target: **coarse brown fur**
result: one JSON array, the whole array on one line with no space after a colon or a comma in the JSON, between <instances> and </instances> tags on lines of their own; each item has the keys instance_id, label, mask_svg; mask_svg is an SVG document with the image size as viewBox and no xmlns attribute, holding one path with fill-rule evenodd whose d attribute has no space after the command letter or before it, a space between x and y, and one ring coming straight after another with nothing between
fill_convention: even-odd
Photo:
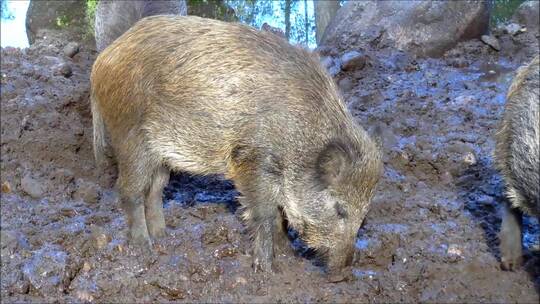
<instances>
[{"instance_id":1,"label":"coarse brown fur","mask_svg":"<svg viewBox=\"0 0 540 304\"><path fill-rule=\"evenodd\" d=\"M96 158L101 158L106 130L118 164L119 176L117 184L127 214L131 240L150 243L149 235L155 237L163 234L164 225L160 194L170 170L190 172L196 174L223 174L234 181L242 196L243 216L253 234L254 242L253 252L256 269L270 270L273 252L286 242L286 233L281 225L283 214L291 226L298 230L308 245L326 254L330 269L336 269L350 262L354 248L354 238L367 212L373 192L382 170L380 151L364 130L356 124L344 104L332 79L320 65L316 55L291 45L281 37L242 25L195 17L156 16L143 19L101 53L94 64L91 76Z\"/></svg>"},{"instance_id":2,"label":"coarse brown fur","mask_svg":"<svg viewBox=\"0 0 540 304\"><path fill-rule=\"evenodd\" d=\"M521 211L534 216L540 217L540 116L539 112L540 104L540 73L539 69L540 63L538 55L529 64L519 69L508 91L504 114L498 131L496 135L497 142L495 152L495 164L503 176L506 184L506 194L512 206L505 206L500 236L501 242L501 257L503 269L512 269L521 263L522 254L521 245Z\"/></svg>"}]
</instances>

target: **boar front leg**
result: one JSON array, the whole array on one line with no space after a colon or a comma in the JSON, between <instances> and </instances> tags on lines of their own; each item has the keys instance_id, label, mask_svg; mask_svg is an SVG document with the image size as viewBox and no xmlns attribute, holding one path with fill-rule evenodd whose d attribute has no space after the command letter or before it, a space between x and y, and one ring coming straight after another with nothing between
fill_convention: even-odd
<instances>
[{"instance_id":1,"label":"boar front leg","mask_svg":"<svg viewBox=\"0 0 540 304\"><path fill-rule=\"evenodd\" d=\"M276 226L280 218L278 206L278 196L275 195L280 192L272 186L272 182L267 180L264 181L260 178L248 178L240 180L236 180L238 190L242 193L241 202L244 210L243 217L252 235L253 243L252 248L254 272L272 272L274 252L275 248L275 237L283 230Z\"/></svg>"},{"instance_id":2,"label":"boar front leg","mask_svg":"<svg viewBox=\"0 0 540 304\"><path fill-rule=\"evenodd\" d=\"M274 256L279 254L286 255L294 253L289 240L286 220L282 210L278 210L275 225L273 238L274 242Z\"/></svg>"},{"instance_id":3,"label":"boar front leg","mask_svg":"<svg viewBox=\"0 0 540 304\"><path fill-rule=\"evenodd\" d=\"M504 209L501 227L500 235L501 267L505 270L513 270L520 266L522 262L522 215L520 211L510 206L506 203L503 203Z\"/></svg>"}]
</instances>

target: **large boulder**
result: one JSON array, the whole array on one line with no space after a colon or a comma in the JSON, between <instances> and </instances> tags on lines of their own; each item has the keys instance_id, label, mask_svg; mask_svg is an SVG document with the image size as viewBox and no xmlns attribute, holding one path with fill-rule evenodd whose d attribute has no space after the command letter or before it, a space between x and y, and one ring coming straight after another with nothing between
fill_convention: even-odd
<instances>
[{"instance_id":1,"label":"large boulder","mask_svg":"<svg viewBox=\"0 0 540 304\"><path fill-rule=\"evenodd\" d=\"M79 36L84 32L86 23L86 1L73 0L49 1L42 1L32 0L29 5L26 16L26 30L28 39L30 44L33 44L40 35L40 30L53 29L67 29L66 34L72 33L75 36Z\"/></svg>"},{"instance_id":2,"label":"large boulder","mask_svg":"<svg viewBox=\"0 0 540 304\"><path fill-rule=\"evenodd\" d=\"M125 32L135 23L142 18L149 16L164 14L187 15L187 8L185 0L150 0L128 1L102 0L98 2L95 17L95 31L96 47L98 51L102 51L117 38Z\"/></svg>"},{"instance_id":3,"label":"large boulder","mask_svg":"<svg viewBox=\"0 0 540 304\"><path fill-rule=\"evenodd\" d=\"M532 31L533 32L538 33L540 24L540 1L536 0L537 1L527 1L521 4L513 15L512 20L526 27L528 31Z\"/></svg>"},{"instance_id":4,"label":"large boulder","mask_svg":"<svg viewBox=\"0 0 540 304\"><path fill-rule=\"evenodd\" d=\"M336 16L326 29L320 45L336 46L340 49L360 49L368 47L380 48L385 47L393 47L420 56L438 56L454 46L458 41L478 37L487 31L489 23L488 1L349 1L338 11Z\"/></svg>"}]
</instances>

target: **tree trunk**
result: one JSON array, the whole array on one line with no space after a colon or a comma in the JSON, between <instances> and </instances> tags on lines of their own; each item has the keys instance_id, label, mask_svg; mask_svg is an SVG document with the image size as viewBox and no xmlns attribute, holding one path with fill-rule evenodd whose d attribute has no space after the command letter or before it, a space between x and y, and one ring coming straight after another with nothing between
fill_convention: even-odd
<instances>
[{"instance_id":1,"label":"tree trunk","mask_svg":"<svg viewBox=\"0 0 540 304\"><path fill-rule=\"evenodd\" d=\"M291 4L291 0L285 0L285 24L286 28L285 29L285 34L288 41L290 37L291 24L290 22Z\"/></svg>"},{"instance_id":2,"label":"tree trunk","mask_svg":"<svg viewBox=\"0 0 540 304\"><path fill-rule=\"evenodd\" d=\"M307 0L304 0L304 4L305 22L305 41L306 47L309 43L309 27L308 10L308 4Z\"/></svg>"},{"instance_id":3,"label":"tree trunk","mask_svg":"<svg viewBox=\"0 0 540 304\"><path fill-rule=\"evenodd\" d=\"M335 0L318 0L314 1L316 29L316 40L318 44L320 41L328 24L329 24L336 14L338 9L340 8L339 1Z\"/></svg>"}]
</instances>

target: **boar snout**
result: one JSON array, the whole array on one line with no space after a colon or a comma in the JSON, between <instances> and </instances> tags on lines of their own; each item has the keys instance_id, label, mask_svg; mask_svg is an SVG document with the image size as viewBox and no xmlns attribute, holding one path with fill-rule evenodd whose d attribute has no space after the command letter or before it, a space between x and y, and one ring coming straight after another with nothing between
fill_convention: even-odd
<instances>
[{"instance_id":1,"label":"boar snout","mask_svg":"<svg viewBox=\"0 0 540 304\"><path fill-rule=\"evenodd\" d=\"M353 260L354 252L354 246L348 244L345 246L341 246L328 251L327 262L327 267L329 272L332 273L339 271L346 267L351 265Z\"/></svg>"}]
</instances>

